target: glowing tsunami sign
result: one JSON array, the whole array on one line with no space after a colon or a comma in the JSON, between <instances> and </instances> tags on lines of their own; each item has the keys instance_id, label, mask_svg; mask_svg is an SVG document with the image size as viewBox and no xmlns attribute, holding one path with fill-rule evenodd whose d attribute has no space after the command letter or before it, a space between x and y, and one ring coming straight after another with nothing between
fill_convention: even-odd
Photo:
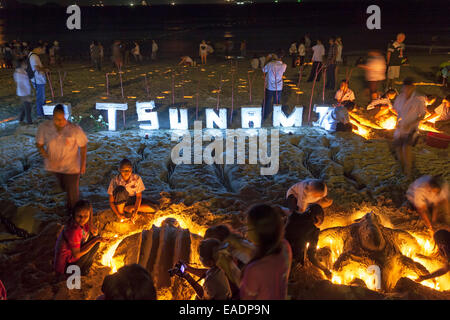
<instances>
[{"instance_id":1,"label":"glowing tsunami sign","mask_svg":"<svg viewBox=\"0 0 450 320\"><path fill-rule=\"evenodd\" d=\"M155 105L153 100L148 102L136 102L136 110L139 122L150 122L140 124L140 128L146 130L154 130L159 129L158 113L154 111ZM293 111L288 117L282 110L281 105L275 105L273 113L273 127L300 127L302 124L302 119L303 107L296 106ZM248 128L261 128L262 120L262 107L241 107L241 127L245 129ZM206 122L206 128L213 129L215 125L220 129L227 129L227 108L219 108L218 113L212 108L205 108ZM169 115L170 129L185 130L189 130L188 117L188 109L170 108ZM128 109L128 104L112 103L96 103L96 110L106 110L108 113L108 130L112 131L116 131L116 111L120 110L124 111ZM319 113L325 110L315 108Z\"/></svg>"}]
</instances>

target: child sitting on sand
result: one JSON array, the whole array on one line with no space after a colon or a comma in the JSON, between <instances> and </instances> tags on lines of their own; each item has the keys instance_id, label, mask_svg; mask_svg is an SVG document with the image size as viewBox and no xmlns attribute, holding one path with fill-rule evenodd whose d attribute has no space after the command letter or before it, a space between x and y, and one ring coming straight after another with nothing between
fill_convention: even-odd
<instances>
[{"instance_id":1,"label":"child sitting on sand","mask_svg":"<svg viewBox=\"0 0 450 320\"><path fill-rule=\"evenodd\" d=\"M230 286L224 271L217 266L217 262L220 250L224 248L218 239L206 239L201 241L198 249L201 263L209 269L198 269L185 264L179 263L179 267L183 266L184 270L182 271L180 267L175 274L180 277L186 279L195 291L199 299L204 300L227 300L231 298L231 293ZM205 279L203 286L193 279L190 273Z\"/></svg>"},{"instance_id":2,"label":"child sitting on sand","mask_svg":"<svg viewBox=\"0 0 450 320\"><path fill-rule=\"evenodd\" d=\"M71 265L78 265L81 270L81 275L87 275L93 262L94 257L99 247L100 242L108 242L110 241L97 235L98 230L93 226L92 219L93 212L91 204L85 200L79 200L75 205L73 209L73 213L71 218L59 235L56 244L54 266L55 272L59 275L66 273L67 267Z\"/></svg>"},{"instance_id":3,"label":"child sitting on sand","mask_svg":"<svg viewBox=\"0 0 450 320\"><path fill-rule=\"evenodd\" d=\"M335 97L336 102L337 100L338 105L342 105L347 101L355 101L355 97L354 92L350 89L347 81L346 80L342 80L341 82L340 89L336 92Z\"/></svg>"},{"instance_id":4,"label":"child sitting on sand","mask_svg":"<svg viewBox=\"0 0 450 320\"><path fill-rule=\"evenodd\" d=\"M127 159L123 159L120 163L119 168L119 174L111 180L108 190L110 207L119 219L131 218L132 223L136 220L138 212L151 213L156 212L156 204L150 201L142 199L142 193L145 189L144 183L139 175L133 173L132 165L131 161Z\"/></svg>"},{"instance_id":5,"label":"child sitting on sand","mask_svg":"<svg viewBox=\"0 0 450 320\"><path fill-rule=\"evenodd\" d=\"M299 182L289 188L286 195L287 200L289 209L291 213L296 212L304 212L310 203L311 204L316 203L320 205L324 208L329 207L333 202L333 200L326 198L327 194L327 187L325 183L321 180L317 179L306 179Z\"/></svg>"}]
</instances>

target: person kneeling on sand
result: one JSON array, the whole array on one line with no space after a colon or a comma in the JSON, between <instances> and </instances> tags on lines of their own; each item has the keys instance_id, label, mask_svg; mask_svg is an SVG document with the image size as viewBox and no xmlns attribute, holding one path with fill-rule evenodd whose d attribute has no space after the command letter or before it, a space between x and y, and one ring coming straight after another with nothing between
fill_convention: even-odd
<instances>
[{"instance_id":1,"label":"person kneeling on sand","mask_svg":"<svg viewBox=\"0 0 450 320\"><path fill-rule=\"evenodd\" d=\"M198 298L202 300L227 300L231 298L231 291L228 280L224 271L218 267L217 263L219 255L219 251L225 248L218 239L205 239L200 242L199 249L200 262L209 269L203 269L195 268L181 262L176 265L176 275L187 280L188 282L196 292ZM193 279L190 273L205 279L203 286Z\"/></svg>"},{"instance_id":2,"label":"person kneeling on sand","mask_svg":"<svg viewBox=\"0 0 450 320\"><path fill-rule=\"evenodd\" d=\"M292 213L288 218L285 228L285 237L292 249L293 262L299 263L304 267L305 259L305 252L306 250L309 261L315 266L324 272L327 278L331 279L331 272L322 264L316 259L316 249L320 231L319 226L323 223L324 217L324 212L321 206L317 204L310 204L306 211L302 213L296 212Z\"/></svg>"},{"instance_id":3,"label":"person kneeling on sand","mask_svg":"<svg viewBox=\"0 0 450 320\"><path fill-rule=\"evenodd\" d=\"M393 89L390 89L384 93L381 97L377 99L372 101L367 107L367 110L370 110L378 108L379 110L375 116L374 117L375 119L379 119L379 118L388 114L391 112L395 114L396 116L397 112L393 109L392 102L395 98L397 96L397 92Z\"/></svg>"},{"instance_id":4,"label":"person kneeling on sand","mask_svg":"<svg viewBox=\"0 0 450 320\"><path fill-rule=\"evenodd\" d=\"M424 221L427 227L431 230L433 230L432 224L436 223L437 221L439 211L442 209L445 219L449 213L449 184L439 176L433 176L425 175L413 182L409 187L406 193L406 197L408 201L408 206L416 210ZM431 216L431 222L429 221Z\"/></svg>"},{"instance_id":5,"label":"person kneeling on sand","mask_svg":"<svg viewBox=\"0 0 450 320\"><path fill-rule=\"evenodd\" d=\"M60 233L56 243L55 250L54 269L57 275L61 275L65 273L68 266L73 265L77 265L81 270L81 275L87 275L93 262L96 253L101 242L109 242L109 240L103 237L97 236L98 231L93 224L93 212L91 204L85 200L79 200L75 205L73 209L73 213L71 218Z\"/></svg>"},{"instance_id":6,"label":"person kneeling on sand","mask_svg":"<svg viewBox=\"0 0 450 320\"><path fill-rule=\"evenodd\" d=\"M442 101L442 103L436 108L435 109L433 113L428 116L425 117L424 121L435 121L435 123L439 121L449 121L450 119L450 95L447 95Z\"/></svg>"},{"instance_id":7,"label":"person kneeling on sand","mask_svg":"<svg viewBox=\"0 0 450 320\"><path fill-rule=\"evenodd\" d=\"M330 207L334 200L326 198L327 194L327 187L325 183L321 180L317 179L306 179L299 182L289 188L286 196L288 204L288 207L291 213L296 212L304 212L309 204L317 203L323 208Z\"/></svg>"},{"instance_id":8,"label":"person kneeling on sand","mask_svg":"<svg viewBox=\"0 0 450 320\"><path fill-rule=\"evenodd\" d=\"M104 294L98 297L97 300L157 300L157 296L152 277L145 268L137 264L132 264L121 267L116 273L106 276L103 282L101 290Z\"/></svg>"},{"instance_id":9,"label":"person kneeling on sand","mask_svg":"<svg viewBox=\"0 0 450 320\"><path fill-rule=\"evenodd\" d=\"M194 63L191 57L187 56L183 56L182 58L181 56L181 62L180 60L179 65L186 65L193 66L194 64Z\"/></svg>"},{"instance_id":10,"label":"person kneeling on sand","mask_svg":"<svg viewBox=\"0 0 450 320\"><path fill-rule=\"evenodd\" d=\"M149 213L154 213L157 209L157 204L151 201L142 198L142 193L145 189L144 183L139 175L133 173L132 165L131 161L127 159L123 159L120 163L119 168L120 173L111 180L108 190L110 207L120 220L130 218L134 223L138 216L138 212Z\"/></svg>"},{"instance_id":11,"label":"person kneeling on sand","mask_svg":"<svg viewBox=\"0 0 450 320\"><path fill-rule=\"evenodd\" d=\"M445 265L441 268L427 275L421 276L415 281L420 282L426 280L431 279L442 276L446 274L450 271L450 232L446 230L438 230L433 236L435 243L439 250L440 255L446 260Z\"/></svg>"},{"instance_id":12,"label":"person kneeling on sand","mask_svg":"<svg viewBox=\"0 0 450 320\"><path fill-rule=\"evenodd\" d=\"M349 112L353 110L355 106L354 102L350 101L346 101L344 106L337 106L330 111L327 115L324 120L324 128L332 132L351 132L354 126L350 123Z\"/></svg>"}]
</instances>

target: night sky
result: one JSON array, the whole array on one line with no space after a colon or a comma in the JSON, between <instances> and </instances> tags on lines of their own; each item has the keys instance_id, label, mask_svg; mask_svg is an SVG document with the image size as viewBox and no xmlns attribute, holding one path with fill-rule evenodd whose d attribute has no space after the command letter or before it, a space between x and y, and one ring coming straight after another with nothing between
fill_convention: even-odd
<instances>
[{"instance_id":1,"label":"night sky","mask_svg":"<svg viewBox=\"0 0 450 320\"><path fill-rule=\"evenodd\" d=\"M99 2L100 0L16 0L19 2L41 5L49 2L53 3L57 3L63 5L68 5L76 3L82 5L91 5ZM147 4L169 4L174 1L177 4L215 4L226 3L226 0L146 0ZM137 5L141 4L142 0L101 0L105 5L128 5L131 3ZM274 2L274 0L251 0L255 3L267 3ZM288 3L291 2L298 2L298 0L278 0L278 2ZM301 2L310 2L313 0L301 0ZM242 1L247 1L245 0L231 0L231 2ZM0 0L2 2L7 2L10 0Z\"/></svg>"}]
</instances>

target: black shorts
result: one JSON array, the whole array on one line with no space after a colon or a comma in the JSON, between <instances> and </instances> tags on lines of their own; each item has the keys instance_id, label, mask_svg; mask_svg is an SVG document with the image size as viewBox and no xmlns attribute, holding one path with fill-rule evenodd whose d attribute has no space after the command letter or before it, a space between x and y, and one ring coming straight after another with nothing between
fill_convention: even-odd
<instances>
[{"instance_id":1,"label":"black shorts","mask_svg":"<svg viewBox=\"0 0 450 320\"><path fill-rule=\"evenodd\" d=\"M401 136L400 138L394 139L393 143L394 147L413 146L414 146L417 144L419 136L416 130L406 135Z\"/></svg>"}]
</instances>

